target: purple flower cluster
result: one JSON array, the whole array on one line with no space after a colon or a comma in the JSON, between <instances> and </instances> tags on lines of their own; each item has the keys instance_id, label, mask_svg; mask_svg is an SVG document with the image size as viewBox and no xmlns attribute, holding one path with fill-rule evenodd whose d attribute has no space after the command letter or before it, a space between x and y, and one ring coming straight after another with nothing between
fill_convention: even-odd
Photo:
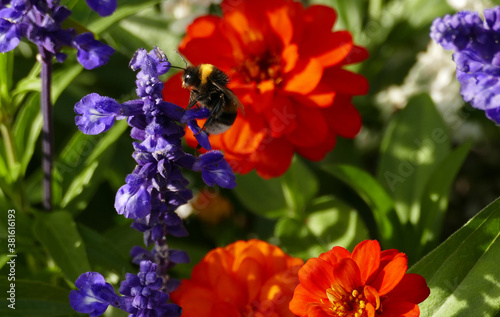
<instances>
[{"instance_id":1,"label":"purple flower cluster","mask_svg":"<svg viewBox=\"0 0 500 317\"><path fill-rule=\"evenodd\" d=\"M102 275L96 272L88 272L81 275L77 280L75 284L79 289L70 291L70 303L73 309L81 313L86 313L92 317L102 315L110 305L128 312L130 316L173 317L177 317L181 315L182 310L178 305L174 304L168 303L169 295L161 290L163 284L162 279L158 277L156 264L149 261L142 261L140 264L140 271L137 275L128 273L125 280L121 282L119 291L123 296L117 295L111 285L107 283Z\"/></svg>"},{"instance_id":2,"label":"purple flower cluster","mask_svg":"<svg viewBox=\"0 0 500 317\"><path fill-rule=\"evenodd\" d=\"M0 4L0 52L4 53L14 49L19 43L22 36L37 45L39 52L44 60L51 59L54 55L59 62L63 62L66 58L66 54L60 52L64 46L77 49L77 59L80 64L87 69L92 69L106 64L110 55L114 53L114 49L94 39L93 33L85 33L78 35L74 29L62 29L62 23L71 15L71 11L64 6L59 5L59 0L2 0ZM108 4L105 9L100 8L108 13L112 7ZM103 1L91 0L87 3L98 3Z\"/></svg>"},{"instance_id":3,"label":"purple flower cluster","mask_svg":"<svg viewBox=\"0 0 500 317\"><path fill-rule=\"evenodd\" d=\"M97 134L109 130L116 120L125 119L132 128L130 136L140 142L133 142L134 150L133 157L137 164L133 172L126 177L125 184L118 190L115 200L115 208L118 213L135 220L132 227L144 233L145 246L155 245L151 251L135 246L131 252L134 263L141 265L141 271L147 270L144 263L155 263L147 269L156 274L154 282L151 274L132 278L128 275L120 290L121 294L135 298L124 303L122 299L120 307L129 312L134 308L133 316L149 316L142 310L157 307L148 301L164 303L164 295L153 295L147 299L143 297L137 298L138 294L153 294L157 291L168 293L176 289L179 284L179 280L171 279L167 274L168 269L179 263L185 263L190 260L184 251L169 249L166 242L167 233L179 237L187 235L187 231L175 210L192 198L192 191L186 187L188 182L181 172L185 168L200 172L205 183L210 186L217 185L226 188L234 188L236 184L232 169L219 151L209 151L202 155L196 156L184 152L181 141L185 133L184 124L197 133L197 138L201 146L210 150L208 136L197 124L195 118L207 118L210 112L205 108L186 110L174 104L164 101L162 96L163 82L158 78L170 69L170 64L164 53L158 47L148 52L144 49L138 49L130 63L132 70L138 70L136 82L138 99L120 103L114 99L93 93L84 97L75 106L76 117L75 121L80 130L87 134ZM141 280L143 286L143 276L149 290L136 290L137 279ZM72 299L80 302L84 300L90 303L102 304L102 301L94 301L89 299L91 295ZM159 305L166 313L157 316L171 316L176 309ZM84 305L80 303L71 303L75 309ZM79 294L90 294L82 289ZM130 286L130 290L124 290L125 285Z\"/></svg>"},{"instance_id":4,"label":"purple flower cluster","mask_svg":"<svg viewBox=\"0 0 500 317\"><path fill-rule=\"evenodd\" d=\"M445 49L454 50L453 58L457 66L457 78L461 84L461 93L465 101L470 103L474 107L485 111L487 117L496 123L500 125L500 7L484 10L484 22L478 13L465 11L435 19L432 25L430 36Z\"/></svg>"}]
</instances>

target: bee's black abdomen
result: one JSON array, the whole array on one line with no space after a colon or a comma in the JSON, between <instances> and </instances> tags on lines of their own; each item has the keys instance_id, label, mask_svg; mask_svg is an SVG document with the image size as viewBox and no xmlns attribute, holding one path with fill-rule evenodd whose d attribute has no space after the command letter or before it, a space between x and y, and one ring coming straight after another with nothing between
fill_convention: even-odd
<instances>
[{"instance_id":1,"label":"bee's black abdomen","mask_svg":"<svg viewBox=\"0 0 500 317\"><path fill-rule=\"evenodd\" d=\"M216 117L212 117L211 122L210 124L204 126L205 129L208 133L213 134L218 134L222 133L226 131L231 127L235 120L237 116L236 112L232 113L221 113L219 117L215 118Z\"/></svg>"},{"instance_id":2,"label":"bee's black abdomen","mask_svg":"<svg viewBox=\"0 0 500 317\"><path fill-rule=\"evenodd\" d=\"M217 121L223 124L231 126L234 122L237 116L237 112L232 113L224 112L217 118Z\"/></svg>"}]
</instances>

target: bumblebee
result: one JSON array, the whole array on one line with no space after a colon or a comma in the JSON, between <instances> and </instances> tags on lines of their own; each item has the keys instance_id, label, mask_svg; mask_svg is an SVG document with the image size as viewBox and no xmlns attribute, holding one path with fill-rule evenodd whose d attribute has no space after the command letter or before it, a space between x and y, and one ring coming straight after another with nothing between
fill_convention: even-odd
<instances>
[{"instance_id":1,"label":"bumblebee","mask_svg":"<svg viewBox=\"0 0 500 317\"><path fill-rule=\"evenodd\" d=\"M210 64L203 64L196 66L187 66L184 70L182 78L182 86L190 91L190 101L187 110L198 104L200 106L210 110L210 114L202 128L205 131L210 134L219 134L228 130L236 120L238 109L243 106L237 97L227 86L229 79L225 73L216 67Z\"/></svg>"}]
</instances>

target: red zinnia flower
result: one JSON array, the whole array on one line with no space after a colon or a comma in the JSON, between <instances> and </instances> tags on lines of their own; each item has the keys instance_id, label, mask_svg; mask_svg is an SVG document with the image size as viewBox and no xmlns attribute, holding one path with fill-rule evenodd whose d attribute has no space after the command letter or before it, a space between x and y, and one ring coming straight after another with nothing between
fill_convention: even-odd
<instances>
[{"instance_id":1,"label":"red zinnia flower","mask_svg":"<svg viewBox=\"0 0 500 317\"><path fill-rule=\"evenodd\" d=\"M223 248L217 248L209 252L194 268L190 280L183 280L181 286L171 294L172 301L183 308L182 317L294 317L288 307L293 291L298 283L297 272L303 263L302 259L292 257L284 253L280 248L259 240L251 240L249 241L238 241Z\"/></svg>"},{"instance_id":2,"label":"red zinnia flower","mask_svg":"<svg viewBox=\"0 0 500 317\"><path fill-rule=\"evenodd\" d=\"M354 45L350 33L346 31L331 32L337 16L333 8L317 5L304 8L301 3L288 0L253 0L249 1L224 1L221 5L223 12L223 18L211 15L198 18L188 27L186 35L179 47L179 51L194 64L210 63L227 73L231 79L229 86L241 100L245 107L239 114L232 128L220 135L211 135L210 140L213 147L224 150L226 158L236 172L246 173L255 168L262 177L274 177L283 174L289 167L293 154L297 152L308 159L318 161L334 148L337 136L352 138L357 134L361 126L361 117L351 102L352 96L367 93L368 83L364 77L342 69L344 65L357 63L367 58L368 54L364 48ZM181 92L181 74L177 74L165 85L164 96L167 100L186 106L189 98L187 91ZM188 137L192 146L197 144L188 130Z\"/></svg>"},{"instance_id":3,"label":"red zinnia flower","mask_svg":"<svg viewBox=\"0 0 500 317\"><path fill-rule=\"evenodd\" d=\"M425 280L422 276L415 274L405 274L407 269L407 258L405 254L393 249L381 252L379 242L367 240L357 245L352 253L341 247L336 247L317 258L309 259L299 272L300 283L295 290L293 299L290 303L290 311L302 317L329 317L333 316L352 317L417 317L420 313L417 304L426 299L430 293Z\"/></svg>"}]
</instances>

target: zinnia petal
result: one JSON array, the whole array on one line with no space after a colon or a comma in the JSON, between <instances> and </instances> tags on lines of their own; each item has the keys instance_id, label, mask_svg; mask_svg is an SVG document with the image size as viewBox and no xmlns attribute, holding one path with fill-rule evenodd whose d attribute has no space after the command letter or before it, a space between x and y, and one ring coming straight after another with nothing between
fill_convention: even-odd
<instances>
[{"instance_id":1,"label":"zinnia petal","mask_svg":"<svg viewBox=\"0 0 500 317\"><path fill-rule=\"evenodd\" d=\"M293 27L288 12L289 8L286 6L282 6L274 10L270 10L266 12L269 23L271 28L278 36L281 40L283 47L288 46L292 39L293 35Z\"/></svg>"},{"instance_id":2,"label":"zinnia petal","mask_svg":"<svg viewBox=\"0 0 500 317\"><path fill-rule=\"evenodd\" d=\"M298 128L287 135L287 139L291 141L294 145L309 147L320 145L325 140L328 135L328 127L325 119L322 113L319 109L301 107L297 106L295 109L297 116L296 120Z\"/></svg>"},{"instance_id":3,"label":"zinnia petal","mask_svg":"<svg viewBox=\"0 0 500 317\"><path fill-rule=\"evenodd\" d=\"M290 166L292 159L294 150L292 144L286 141L284 137L278 139L270 138L265 138L262 142L259 152L254 152L251 157L252 160L255 164L255 166L259 175L264 178L276 177L284 173Z\"/></svg>"},{"instance_id":4,"label":"zinnia petal","mask_svg":"<svg viewBox=\"0 0 500 317\"><path fill-rule=\"evenodd\" d=\"M334 278L336 283L340 285L346 292L351 293L351 291L357 289L362 285L361 274L360 270L358 266L355 261L350 258L344 258L338 262L333 265L333 272Z\"/></svg>"},{"instance_id":5,"label":"zinnia petal","mask_svg":"<svg viewBox=\"0 0 500 317\"><path fill-rule=\"evenodd\" d=\"M380 244L375 240L365 240L357 245L354 249L352 254L352 258L358 265L361 271L361 283L364 284L368 281L373 274L378 270L380 262L380 252L381 254Z\"/></svg>"},{"instance_id":6,"label":"zinnia petal","mask_svg":"<svg viewBox=\"0 0 500 317\"><path fill-rule=\"evenodd\" d=\"M308 310L308 306L309 306L318 301L318 297L313 294L307 290L301 285L299 284L295 289L293 297L289 304L289 309L299 316L306 316Z\"/></svg>"},{"instance_id":7,"label":"zinnia petal","mask_svg":"<svg viewBox=\"0 0 500 317\"><path fill-rule=\"evenodd\" d=\"M324 108L323 112L325 117L328 121L329 126L333 129L335 133L343 137L348 138L354 138L360 130L362 124L360 115L356 108L347 100L350 98L343 96L336 96L335 101L332 107Z\"/></svg>"},{"instance_id":8,"label":"zinnia petal","mask_svg":"<svg viewBox=\"0 0 500 317\"><path fill-rule=\"evenodd\" d=\"M336 21L337 15L334 9L330 7L322 5L312 5L305 10L304 19L306 23L304 27L308 29L309 32L316 32L319 30L332 30L333 27Z\"/></svg>"},{"instance_id":9,"label":"zinnia petal","mask_svg":"<svg viewBox=\"0 0 500 317\"><path fill-rule=\"evenodd\" d=\"M233 58L231 45L223 35L223 33L220 28L220 23L221 19L218 17L209 15L197 18L187 29L186 36L181 42L179 46L180 53L189 58L190 62L195 65L205 63L211 63L224 70L229 70L231 66L229 63ZM201 47L217 47L217 50L213 49L214 50L198 49Z\"/></svg>"},{"instance_id":10,"label":"zinnia petal","mask_svg":"<svg viewBox=\"0 0 500 317\"><path fill-rule=\"evenodd\" d=\"M334 91L340 91L344 94L353 95L363 95L368 93L368 89L369 85L365 77L358 74L353 73L349 71L338 68L330 68L325 71L324 78L324 82L331 86Z\"/></svg>"},{"instance_id":11,"label":"zinnia petal","mask_svg":"<svg viewBox=\"0 0 500 317\"><path fill-rule=\"evenodd\" d=\"M417 274L412 274L410 273L405 275L398 285L390 292L387 295L390 300L399 301L405 301L417 304L425 300L430 294L430 290L426 283L425 279L421 276Z\"/></svg>"},{"instance_id":12,"label":"zinnia petal","mask_svg":"<svg viewBox=\"0 0 500 317\"><path fill-rule=\"evenodd\" d=\"M265 126L263 118L256 115L250 108L245 114L245 116L238 116L230 130L221 135L221 140L224 147L231 150L232 152L248 154L255 152L260 145L266 134L265 130L262 128Z\"/></svg>"},{"instance_id":13,"label":"zinnia petal","mask_svg":"<svg viewBox=\"0 0 500 317\"><path fill-rule=\"evenodd\" d=\"M407 269L407 258L404 253L400 253L380 271L378 273L375 277L371 285L377 289L380 296L384 295L395 288L397 284L401 281Z\"/></svg>"},{"instance_id":14,"label":"zinnia petal","mask_svg":"<svg viewBox=\"0 0 500 317\"><path fill-rule=\"evenodd\" d=\"M332 150L335 146L336 142L336 135L330 130L327 136L322 144L316 146L308 147L297 146L296 149L299 154L308 159L312 161L320 161L325 158L326 154Z\"/></svg>"},{"instance_id":15,"label":"zinnia petal","mask_svg":"<svg viewBox=\"0 0 500 317\"><path fill-rule=\"evenodd\" d=\"M317 298L326 298L326 290L331 287L331 283L334 282L334 278L333 271L332 267L325 261L317 258L310 258L306 263L300 270L298 275L300 281L300 285L306 290L313 296Z\"/></svg>"},{"instance_id":16,"label":"zinnia petal","mask_svg":"<svg viewBox=\"0 0 500 317\"><path fill-rule=\"evenodd\" d=\"M384 316L389 316L412 317L418 317L420 316L420 312L419 308L416 304L408 302L391 302L383 305Z\"/></svg>"},{"instance_id":17,"label":"zinnia petal","mask_svg":"<svg viewBox=\"0 0 500 317\"><path fill-rule=\"evenodd\" d=\"M338 262L342 259L351 257L351 253L347 250L345 248L338 246L336 246L329 251L321 254L319 258L324 260L328 262L332 265Z\"/></svg>"},{"instance_id":18,"label":"zinnia petal","mask_svg":"<svg viewBox=\"0 0 500 317\"><path fill-rule=\"evenodd\" d=\"M332 33L328 33L321 36L325 39L318 42L316 37L308 37L303 40L300 46L301 48L301 54L310 57L314 57L324 67L334 66L342 62L350 53L353 47L352 37L350 33L346 31L339 31Z\"/></svg>"},{"instance_id":19,"label":"zinnia petal","mask_svg":"<svg viewBox=\"0 0 500 317\"><path fill-rule=\"evenodd\" d=\"M323 74L323 66L315 59L312 58L307 61L299 62L293 71L287 75L283 88L284 91L294 93L302 94L306 94L314 90L319 83Z\"/></svg>"}]
</instances>

